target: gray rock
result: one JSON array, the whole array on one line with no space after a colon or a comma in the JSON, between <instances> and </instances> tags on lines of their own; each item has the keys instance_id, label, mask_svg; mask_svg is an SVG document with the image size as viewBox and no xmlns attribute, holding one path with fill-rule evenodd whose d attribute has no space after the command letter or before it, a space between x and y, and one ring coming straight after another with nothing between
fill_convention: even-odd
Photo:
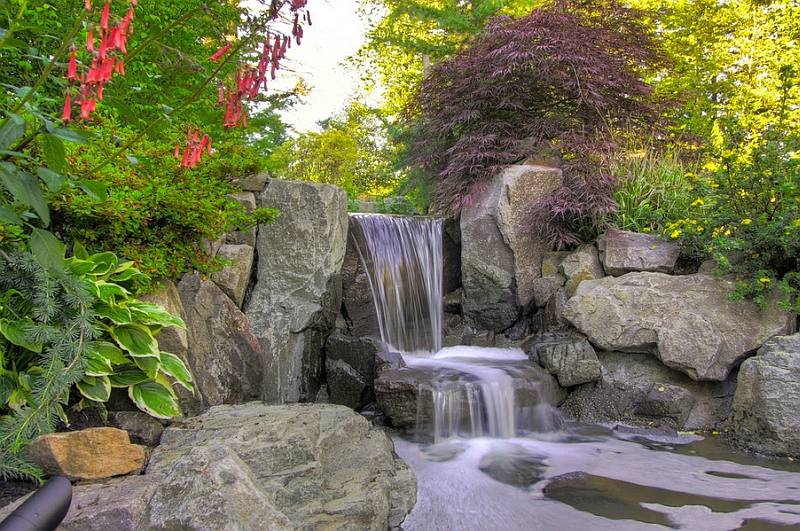
<instances>
[{"instance_id":1,"label":"gray rock","mask_svg":"<svg viewBox=\"0 0 800 531\"><path fill-rule=\"evenodd\" d=\"M463 291L461 288L445 294L443 300L443 308L445 313L452 314L461 314Z\"/></svg>"},{"instance_id":2,"label":"gray rock","mask_svg":"<svg viewBox=\"0 0 800 531\"><path fill-rule=\"evenodd\" d=\"M138 529L150 531L171 531L177 529L188 531L224 530L239 531L290 531L294 528L285 515L277 509L249 468L237 454L223 444L188 449L163 470L164 479L154 492Z\"/></svg>"},{"instance_id":3,"label":"gray rock","mask_svg":"<svg viewBox=\"0 0 800 531\"><path fill-rule=\"evenodd\" d=\"M775 337L765 343L758 351L757 355L745 361L741 366L734 401L734 425L737 438L741 444L758 452L768 454L800 456L800 362L800 333L789 336Z\"/></svg>"},{"instance_id":4,"label":"gray rock","mask_svg":"<svg viewBox=\"0 0 800 531\"><path fill-rule=\"evenodd\" d=\"M365 270L356 245L356 239L362 242L363 249L363 234L359 225L350 216L346 250L342 270L342 306L346 316L350 333L357 337L369 336L380 337L380 330L372 292L367 274Z\"/></svg>"},{"instance_id":5,"label":"gray rock","mask_svg":"<svg viewBox=\"0 0 800 531\"><path fill-rule=\"evenodd\" d=\"M543 254L542 265L542 277L561 274L562 270L561 265L565 258L571 255L572 253L568 251L551 251Z\"/></svg>"},{"instance_id":6,"label":"gray rock","mask_svg":"<svg viewBox=\"0 0 800 531\"><path fill-rule=\"evenodd\" d=\"M669 242L653 234L638 233L613 229L607 231L598 238L597 243L600 259L607 275L620 276L628 272L641 271L671 273L675 268L680 252L680 246L675 242Z\"/></svg>"},{"instance_id":7,"label":"gray rock","mask_svg":"<svg viewBox=\"0 0 800 531\"><path fill-rule=\"evenodd\" d=\"M373 382L375 378L376 366L376 357L381 349L379 341L372 337L356 338L334 332L328 339L326 346L326 373L331 403L344 405L357 410L363 407L374 399L374 391Z\"/></svg>"},{"instance_id":8,"label":"gray rock","mask_svg":"<svg viewBox=\"0 0 800 531\"><path fill-rule=\"evenodd\" d=\"M726 296L733 291L733 282L724 278L701 275L671 276L659 273L641 272L583 282L565 306L561 316L587 336L592 343L602 349L635 352L651 352L668 366L684 372L696 380L724 381L732 368L772 336L794 331L795 316L777 307L774 299L763 312L751 301L731 301Z\"/></svg>"},{"instance_id":9,"label":"gray rock","mask_svg":"<svg viewBox=\"0 0 800 531\"><path fill-rule=\"evenodd\" d=\"M366 419L343 406L320 404L263 405L259 402L234 406L213 407L201 417L187 421L182 427L168 427L162 438L162 443L153 454L146 473L169 474L181 483L179 469L185 469L188 475L198 475L204 467L191 465L199 448L208 454L208 462L214 461L217 453L224 457L235 454L241 461L237 468L246 468L271 505L286 516L296 530L353 531L388 529L390 522L401 522L416 497L416 482L403 461L393 455L393 443L383 432L370 430ZM221 482L228 481L221 471L218 476Z\"/></svg>"},{"instance_id":10,"label":"gray rock","mask_svg":"<svg viewBox=\"0 0 800 531\"><path fill-rule=\"evenodd\" d=\"M462 285L461 274L461 246L456 241L451 234L456 234L460 241L460 230L459 221L452 218L443 219L442 244L443 276L442 288L444 295L458 290Z\"/></svg>"},{"instance_id":11,"label":"gray rock","mask_svg":"<svg viewBox=\"0 0 800 531\"><path fill-rule=\"evenodd\" d=\"M554 274L541 277L533 281L533 300L537 308L544 308L559 289L565 286L567 278L561 274Z\"/></svg>"},{"instance_id":12,"label":"gray rock","mask_svg":"<svg viewBox=\"0 0 800 531\"><path fill-rule=\"evenodd\" d=\"M656 381L651 387L644 399L635 412L636 415L655 419L672 419L675 425L681 427L685 425L695 403L695 398L689 390L685 388Z\"/></svg>"},{"instance_id":13,"label":"gray rock","mask_svg":"<svg viewBox=\"0 0 800 531\"><path fill-rule=\"evenodd\" d=\"M162 434L164 430L164 426L156 419L141 411L113 411L109 413L109 419L115 427L128 432L131 443L154 447L158 445Z\"/></svg>"},{"instance_id":14,"label":"gray rock","mask_svg":"<svg viewBox=\"0 0 800 531\"><path fill-rule=\"evenodd\" d=\"M560 266L560 270L566 278L565 286L568 297L572 297L580 284L584 281L603 278L605 274L601 265L596 248L591 245L585 245L563 259Z\"/></svg>"},{"instance_id":15,"label":"gray rock","mask_svg":"<svg viewBox=\"0 0 800 531\"><path fill-rule=\"evenodd\" d=\"M236 245L226 244L221 246L218 255L228 260L232 260L231 264L220 271L213 273L211 278L214 283L241 309L244 299L246 290L250 281L254 258L254 251L253 247L246 245Z\"/></svg>"},{"instance_id":16,"label":"gray rock","mask_svg":"<svg viewBox=\"0 0 800 531\"><path fill-rule=\"evenodd\" d=\"M734 381L720 382L698 382L690 379L687 375L664 366L659 360L647 354L639 353L600 352L596 353L601 364L601 375L597 382L582 385L572 392L561 406L563 412L574 419L589 423L622 421L633 424L644 424L653 420L663 420L680 429L700 429L723 426L732 414L732 405L735 386ZM679 407L662 412L663 416L657 418L656 402L660 400L658 393L660 387L668 387L673 396L679 399ZM676 388L680 388L692 394L693 400L685 399L685 395ZM653 402L642 410L638 409L649 400ZM683 418L687 418L683 424L678 424Z\"/></svg>"},{"instance_id":17,"label":"gray rock","mask_svg":"<svg viewBox=\"0 0 800 531\"><path fill-rule=\"evenodd\" d=\"M587 340L580 338L571 338L537 344L536 349L540 362L550 373L555 375L561 387L568 387L593 381L600 377L601 371L600 363L594 350Z\"/></svg>"},{"instance_id":18,"label":"gray rock","mask_svg":"<svg viewBox=\"0 0 800 531\"><path fill-rule=\"evenodd\" d=\"M208 407L228 403L239 403L262 398L264 366L260 347L249 326L248 319L231 300L212 281L202 281L198 274L184 276L177 287L186 311L189 334L189 351L185 360L194 377L196 392L195 403L180 402L186 413L196 414Z\"/></svg>"},{"instance_id":19,"label":"gray rock","mask_svg":"<svg viewBox=\"0 0 800 531\"><path fill-rule=\"evenodd\" d=\"M259 206L279 209L281 214L274 223L260 226L258 236L258 280L244 309L253 332L258 339L265 361L265 400L272 403L311 400L316 396L324 377L323 347L334 326L342 301L342 270L348 226L346 193L338 187L316 183L273 180L261 196Z\"/></svg>"},{"instance_id":20,"label":"gray rock","mask_svg":"<svg viewBox=\"0 0 800 531\"><path fill-rule=\"evenodd\" d=\"M252 227L245 230L235 230L226 234L226 243L233 245L248 245L254 249L256 245L257 227ZM244 206L246 214L251 214L257 206L257 201L255 193L244 191L230 195L230 196Z\"/></svg>"},{"instance_id":21,"label":"gray rock","mask_svg":"<svg viewBox=\"0 0 800 531\"><path fill-rule=\"evenodd\" d=\"M240 177L232 180L232 184L238 187L244 191L246 191L258 193L263 191L266 186L272 182L267 171L263 172L258 174L252 174Z\"/></svg>"},{"instance_id":22,"label":"gray rock","mask_svg":"<svg viewBox=\"0 0 800 531\"><path fill-rule=\"evenodd\" d=\"M533 297L533 280L541 276L542 255L550 249L548 244L534 239L527 227L531 207L536 201L544 198L562 185L562 170L535 166L512 166L498 175L474 204L463 208L460 221L462 253L462 281L464 289L463 312L468 321L478 328L501 332L515 322L521 310Z\"/></svg>"}]
</instances>

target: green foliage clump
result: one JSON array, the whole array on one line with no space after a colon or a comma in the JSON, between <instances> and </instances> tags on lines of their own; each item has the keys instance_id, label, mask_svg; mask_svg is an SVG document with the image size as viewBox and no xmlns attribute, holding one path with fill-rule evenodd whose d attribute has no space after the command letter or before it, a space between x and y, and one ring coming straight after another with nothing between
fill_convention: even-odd
<instances>
[{"instance_id":1,"label":"green foliage clump","mask_svg":"<svg viewBox=\"0 0 800 531\"><path fill-rule=\"evenodd\" d=\"M127 389L130 397L142 410L153 416L167 418L181 415L169 378L192 391L192 377L182 360L175 355L160 351L154 335L164 326L186 326L180 319L170 316L159 306L140 302L133 298L129 289L142 275L130 262L119 262L113 253L89 254L77 244L72 258L64 259L64 248L52 235L40 230L31 242L38 255L47 257L44 263L30 252L19 250L3 255L0 261L0 291L4 292L0 312L0 477L39 477L40 471L18 455L19 450L33 438L53 431L59 419L68 424L63 406L69 403L71 393L77 394L82 402L101 405L109 399L112 387Z\"/></svg>"},{"instance_id":2,"label":"green foliage clump","mask_svg":"<svg viewBox=\"0 0 800 531\"><path fill-rule=\"evenodd\" d=\"M717 122L709 160L698 173L690 175L692 185L686 189L693 199L690 211L686 217L676 219L664 228L665 237L681 241L684 254L697 259L714 259L717 274L733 274L736 280L735 298L751 297L764 308L769 293L779 284L785 293L784 304L794 299L794 311L800 311L800 302L797 297L800 292L800 146L800 132L778 124L769 125L757 135L742 129L735 120Z\"/></svg>"},{"instance_id":3,"label":"green foliage clump","mask_svg":"<svg viewBox=\"0 0 800 531\"><path fill-rule=\"evenodd\" d=\"M74 171L82 174L96 167L101 168L92 174L92 181L103 185L107 192L107 200L100 202L76 189L64 189L50 197L54 229L67 239L80 242L93 252L110 249L133 260L140 270L149 275L175 277L185 271L196 270L207 273L217 269L223 264L212 259L201 242L215 240L222 234L234 228L247 228L258 222L230 195L238 190L220 175L240 175L244 172L258 170L250 165L253 158L225 156L226 146L220 148L221 156L209 157L195 169L179 168L163 141L142 139L136 145L132 163L127 159L114 159L102 166L113 147L113 139L124 140L134 134L129 128L115 125L109 120L90 129L95 135L107 137L110 141L78 145L68 151L68 158ZM266 221L273 216L260 216Z\"/></svg>"}]
</instances>

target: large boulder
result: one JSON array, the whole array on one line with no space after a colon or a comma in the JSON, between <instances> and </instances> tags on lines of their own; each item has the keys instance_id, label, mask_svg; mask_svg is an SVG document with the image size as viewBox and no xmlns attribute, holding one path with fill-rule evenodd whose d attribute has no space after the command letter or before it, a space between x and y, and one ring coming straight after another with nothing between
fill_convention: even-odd
<instances>
[{"instance_id":1,"label":"large boulder","mask_svg":"<svg viewBox=\"0 0 800 531\"><path fill-rule=\"evenodd\" d=\"M224 530L273 531L389 531L398 529L416 501L416 477L404 462L394 454L392 441L382 432L370 429L366 419L343 406L315 404L265 405L259 402L233 406L217 406L202 415L166 429L161 445L154 452L144 475L73 486L71 508L58 530L71 531L128 531L157 530L213 531ZM22 503L22 499L0 510L0 520Z\"/></svg>"},{"instance_id":2,"label":"large boulder","mask_svg":"<svg viewBox=\"0 0 800 531\"><path fill-rule=\"evenodd\" d=\"M275 223L261 226L258 233L258 279L244 310L261 347L265 361L265 399L270 403L314 400L324 379L324 344L333 327L342 302L342 265L344 259L348 226L346 193L338 187L318 183L272 180L261 196L258 206L277 209L281 212Z\"/></svg>"},{"instance_id":3,"label":"large boulder","mask_svg":"<svg viewBox=\"0 0 800 531\"><path fill-rule=\"evenodd\" d=\"M646 425L651 422L665 422L679 429L701 429L726 426L731 413L735 385L732 381L720 382L697 382L680 372L670 369L653 356L643 353L600 352L597 356L601 366L600 376L596 382L584 384L575 389L561 406L563 412L576 420L591 423L624 421L628 423Z\"/></svg>"},{"instance_id":4,"label":"large boulder","mask_svg":"<svg viewBox=\"0 0 800 531\"><path fill-rule=\"evenodd\" d=\"M217 255L232 262L220 271L212 273L212 279L229 298L241 309L246 291L250 281L254 257L254 247L244 244L237 245L231 244L223 244L219 250Z\"/></svg>"},{"instance_id":5,"label":"large boulder","mask_svg":"<svg viewBox=\"0 0 800 531\"><path fill-rule=\"evenodd\" d=\"M733 367L755 351L771 336L794 332L795 316L779 308L774 300L763 312L752 301L733 301L728 298L735 284L729 279L704 275L671 276L659 273L636 272L620 276L582 282L564 307L562 316L599 348L610 351L649 352L655 355L667 366L684 372L696 380L724 381Z\"/></svg>"},{"instance_id":6,"label":"large boulder","mask_svg":"<svg viewBox=\"0 0 800 531\"><path fill-rule=\"evenodd\" d=\"M190 475L201 473L203 468L192 464L194 456L201 450L201 458L210 462L223 457L253 478L247 482L258 486L275 509L285 515L296 530L318 531L349 530L383 530L398 526L413 505L416 494L416 480L403 461L395 457L391 440L382 432L369 429L367 420L344 406L324 404L264 405L258 402L245 405L214 407L201 417L191 420L181 427L167 429L162 438L162 444L153 454L146 473L165 474L175 480L159 488L166 490L186 481L176 471L183 470ZM218 484L214 489L219 493L224 486ZM223 529L209 525L205 529ZM165 511L168 500L164 497Z\"/></svg>"},{"instance_id":7,"label":"large boulder","mask_svg":"<svg viewBox=\"0 0 800 531\"><path fill-rule=\"evenodd\" d=\"M250 329L247 318L230 298L212 281L204 280L197 274L183 276L178 286L185 311L188 329L189 347L186 362L194 377L195 401L183 400L179 403L186 413L196 414L213 405L245 402L263 397L264 366L260 345Z\"/></svg>"},{"instance_id":8,"label":"large boulder","mask_svg":"<svg viewBox=\"0 0 800 531\"><path fill-rule=\"evenodd\" d=\"M600 363L594 350L587 340L580 338L565 338L536 344L536 352L541 363L549 372L555 376L562 387L569 387L594 381L601 375Z\"/></svg>"},{"instance_id":9,"label":"large boulder","mask_svg":"<svg viewBox=\"0 0 800 531\"><path fill-rule=\"evenodd\" d=\"M675 268L680 252L680 245L675 242L669 242L656 235L611 229L607 231L598 238L597 243L600 259L607 274L613 276L620 276L628 272L641 271L671 273Z\"/></svg>"},{"instance_id":10,"label":"large boulder","mask_svg":"<svg viewBox=\"0 0 800 531\"><path fill-rule=\"evenodd\" d=\"M745 361L740 368L734 402L734 423L736 435L740 443L760 453L800 456L800 362L800 333L789 336L776 337L765 343L758 351L757 355Z\"/></svg>"},{"instance_id":11,"label":"large boulder","mask_svg":"<svg viewBox=\"0 0 800 531\"><path fill-rule=\"evenodd\" d=\"M511 326L519 316L521 311L533 298L533 280L541 276L542 255L551 249L547 242L539 241L532 236L529 226L531 207L537 201L545 198L562 185L562 173L560 169L537 166L520 165L509 167L496 177L472 205L465 206L461 212L462 278L464 293L463 311L466 319L479 328L499 332Z\"/></svg>"}]
</instances>

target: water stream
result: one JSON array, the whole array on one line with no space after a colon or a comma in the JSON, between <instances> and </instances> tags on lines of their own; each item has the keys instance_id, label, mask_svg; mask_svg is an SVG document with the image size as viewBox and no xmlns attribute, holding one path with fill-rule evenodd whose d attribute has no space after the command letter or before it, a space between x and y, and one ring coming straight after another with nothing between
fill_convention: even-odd
<instances>
[{"instance_id":1,"label":"water stream","mask_svg":"<svg viewBox=\"0 0 800 531\"><path fill-rule=\"evenodd\" d=\"M480 531L684 529L702 531L734 531L800 530L800 462L760 460L739 452L713 437L606 426L583 425L563 419L553 406L555 393L550 380L542 378L522 350L472 347L441 348L442 322L441 224L436 220L359 215L359 251L369 273L384 345L401 353L409 367L432 372L431 381L420 388L420 412L427 402L432 411L431 423L418 422L427 437L395 437L396 451L413 469L419 481L418 503L402 525L404 531Z\"/></svg>"}]
</instances>

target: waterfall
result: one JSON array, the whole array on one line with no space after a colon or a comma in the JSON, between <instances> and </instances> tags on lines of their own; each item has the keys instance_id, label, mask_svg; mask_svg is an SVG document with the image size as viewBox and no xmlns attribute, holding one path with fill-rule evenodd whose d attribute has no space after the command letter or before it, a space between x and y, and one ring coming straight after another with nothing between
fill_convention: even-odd
<instances>
[{"instance_id":1,"label":"waterfall","mask_svg":"<svg viewBox=\"0 0 800 531\"><path fill-rule=\"evenodd\" d=\"M358 251L367 273L375 304L382 341L392 350L402 353L436 353L442 346L442 279L443 275L442 252L442 224L440 220L426 218L360 214L352 214L352 218L357 224L363 237L353 234Z\"/></svg>"}]
</instances>

